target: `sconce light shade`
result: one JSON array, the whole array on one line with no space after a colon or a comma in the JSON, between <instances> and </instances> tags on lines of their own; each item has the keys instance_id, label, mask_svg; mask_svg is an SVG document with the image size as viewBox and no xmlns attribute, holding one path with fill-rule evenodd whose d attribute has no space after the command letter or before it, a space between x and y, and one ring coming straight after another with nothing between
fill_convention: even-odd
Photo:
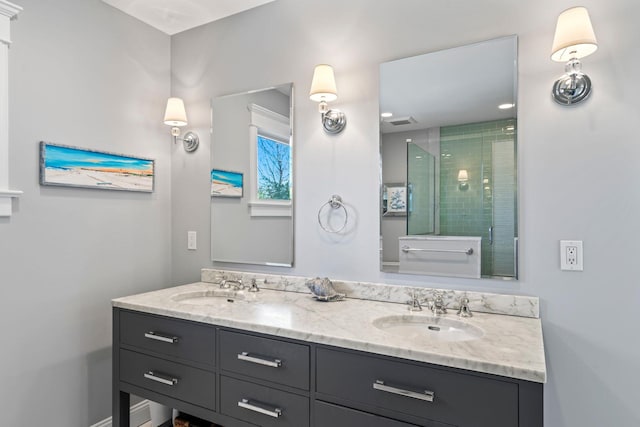
<instances>
[{"instance_id":1,"label":"sconce light shade","mask_svg":"<svg viewBox=\"0 0 640 427\"><path fill-rule=\"evenodd\" d=\"M165 125L181 127L187 125L187 120L186 113L183 100L175 97L168 98L164 119Z\"/></svg>"},{"instance_id":2,"label":"sconce light shade","mask_svg":"<svg viewBox=\"0 0 640 427\"><path fill-rule=\"evenodd\" d=\"M319 102L319 110L321 117L323 127L327 133L332 134L340 133L346 127L346 116L343 112L334 109L329 110L327 103L337 100L337 91L333 69L330 65L324 64L320 64L315 67L309 96L312 101Z\"/></svg>"},{"instance_id":3,"label":"sconce light shade","mask_svg":"<svg viewBox=\"0 0 640 427\"><path fill-rule=\"evenodd\" d=\"M199 136L194 132L187 132L183 138L179 138L180 132L179 127L186 126L187 124L187 118L184 103L182 99L174 97L168 98L164 119L164 123L169 126L172 126L171 133L174 139L174 144L178 140L182 140L185 151L192 152L196 150L199 144Z\"/></svg>"},{"instance_id":4,"label":"sconce light shade","mask_svg":"<svg viewBox=\"0 0 640 427\"><path fill-rule=\"evenodd\" d=\"M467 191L469 188L469 180L468 171L464 169L460 169L458 173L458 187L460 191Z\"/></svg>"},{"instance_id":5,"label":"sconce light shade","mask_svg":"<svg viewBox=\"0 0 640 427\"><path fill-rule=\"evenodd\" d=\"M565 69L566 74L555 82L552 89L553 99L559 104L568 106L577 104L586 99L591 94L591 80L582 70L580 59L594 53L598 47L597 42L588 11L583 7L574 7L561 13L558 19L552 49L551 60L558 62L566 62Z\"/></svg>"},{"instance_id":6,"label":"sconce light shade","mask_svg":"<svg viewBox=\"0 0 640 427\"><path fill-rule=\"evenodd\" d=\"M561 13L558 18L552 49L551 60L558 62L565 62L571 59L577 59L585 57L595 52L598 47L597 40L593 29L588 11L585 7L574 7Z\"/></svg>"},{"instance_id":7,"label":"sconce light shade","mask_svg":"<svg viewBox=\"0 0 640 427\"><path fill-rule=\"evenodd\" d=\"M313 75L310 93L310 100L317 102L331 102L337 100L337 91L333 69L330 65L324 64L320 64L315 67Z\"/></svg>"}]
</instances>

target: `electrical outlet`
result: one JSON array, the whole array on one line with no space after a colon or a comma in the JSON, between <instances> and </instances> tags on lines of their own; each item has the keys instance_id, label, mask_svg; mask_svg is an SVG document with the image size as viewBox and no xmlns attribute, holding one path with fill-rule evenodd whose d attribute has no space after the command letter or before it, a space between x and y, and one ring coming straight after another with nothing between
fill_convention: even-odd
<instances>
[{"instance_id":1,"label":"electrical outlet","mask_svg":"<svg viewBox=\"0 0 640 427\"><path fill-rule=\"evenodd\" d=\"M188 250L196 250L197 248L197 235L196 231L188 231L187 242L187 246Z\"/></svg>"},{"instance_id":2,"label":"electrical outlet","mask_svg":"<svg viewBox=\"0 0 640 427\"><path fill-rule=\"evenodd\" d=\"M568 241L562 240L560 243L560 254L561 270L572 271L583 271L583 241Z\"/></svg>"}]
</instances>

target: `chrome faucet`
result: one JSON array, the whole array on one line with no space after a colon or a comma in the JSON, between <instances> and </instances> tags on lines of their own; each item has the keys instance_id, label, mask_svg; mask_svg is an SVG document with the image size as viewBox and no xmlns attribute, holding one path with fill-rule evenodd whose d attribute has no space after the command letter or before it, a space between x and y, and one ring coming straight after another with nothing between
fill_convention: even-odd
<instances>
[{"instance_id":1,"label":"chrome faucet","mask_svg":"<svg viewBox=\"0 0 640 427\"><path fill-rule=\"evenodd\" d=\"M240 278L236 280L231 280L224 278L220 284L220 288L224 289L228 289L231 288L234 290L242 290L245 288L243 284L242 279Z\"/></svg>"},{"instance_id":2,"label":"chrome faucet","mask_svg":"<svg viewBox=\"0 0 640 427\"><path fill-rule=\"evenodd\" d=\"M473 315L469 307L469 300L465 295L460 301L460 307L458 311L457 315L465 318L472 317Z\"/></svg>"},{"instance_id":3,"label":"chrome faucet","mask_svg":"<svg viewBox=\"0 0 640 427\"><path fill-rule=\"evenodd\" d=\"M434 315L439 315L448 313L447 312L447 310L445 306L442 294L438 292L437 291L434 295L434 299L430 306L431 309Z\"/></svg>"},{"instance_id":4,"label":"chrome faucet","mask_svg":"<svg viewBox=\"0 0 640 427\"><path fill-rule=\"evenodd\" d=\"M411 291L411 299L406 303L409 305L408 310L411 311L422 311L423 309L421 304L425 302L424 300L420 300L416 295L415 291Z\"/></svg>"},{"instance_id":5,"label":"chrome faucet","mask_svg":"<svg viewBox=\"0 0 640 427\"><path fill-rule=\"evenodd\" d=\"M256 292L260 291L259 286L258 288L257 282L255 278L252 278L250 287L248 287L248 292Z\"/></svg>"}]
</instances>

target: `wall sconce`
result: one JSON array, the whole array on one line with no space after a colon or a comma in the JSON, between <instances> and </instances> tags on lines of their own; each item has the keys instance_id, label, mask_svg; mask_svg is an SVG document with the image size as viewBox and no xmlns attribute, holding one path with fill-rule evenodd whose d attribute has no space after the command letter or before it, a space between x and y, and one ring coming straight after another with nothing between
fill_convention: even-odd
<instances>
[{"instance_id":1,"label":"wall sconce","mask_svg":"<svg viewBox=\"0 0 640 427\"><path fill-rule=\"evenodd\" d=\"M186 152L192 152L196 150L199 144L199 138L197 134L190 131L185 134L183 138L179 138L180 132L180 127L188 125L183 99L172 97L168 99L164 119L164 123L167 125L172 126L171 134L174 138L174 143L177 143L177 139L183 141L183 145Z\"/></svg>"},{"instance_id":2,"label":"wall sconce","mask_svg":"<svg viewBox=\"0 0 640 427\"><path fill-rule=\"evenodd\" d=\"M465 191L469 189L469 185L468 181L469 179L467 170L461 169L458 173L458 187L460 191Z\"/></svg>"},{"instance_id":3,"label":"wall sconce","mask_svg":"<svg viewBox=\"0 0 640 427\"><path fill-rule=\"evenodd\" d=\"M558 18L553 44L551 59L557 62L566 62L565 69L566 74L556 81L553 86L552 95L556 102L563 105L571 105L579 103L588 97L591 91L591 79L581 71L581 64L579 59L594 53L598 47L595 35L587 9L583 7L574 7L561 13Z\"/></svg>"},{"instance_id":4,"label":"wall sconce","mask_svg":"<svg viewBox=\"0 0 640 427\"><path fill-rule=\"evenodd\" d=\"M334 134L340 133L346 126L346 117L344 113L338 110L328 110L328 103L337 99L337 91L333 69L330 65L320 64L315 67L309 96L312 101L319 102L319 111L322 115L322 123L324 128L327 133Z\"/></svg>"}]
</instances>

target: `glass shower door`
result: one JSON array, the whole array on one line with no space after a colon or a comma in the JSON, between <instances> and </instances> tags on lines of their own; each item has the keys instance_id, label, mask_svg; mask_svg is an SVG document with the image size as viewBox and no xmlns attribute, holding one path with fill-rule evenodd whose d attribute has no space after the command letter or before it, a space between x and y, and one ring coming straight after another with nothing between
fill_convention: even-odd
<instances>
[{"instance_id":1,"label":"glass shower door","mask_svg":"<svg viewBox=\"0 0 640 427\"><path fill-rule=\"evenodd\" d=\"M407 150L407 186L408 198L407 221L407 235L419 235L434 234L435 230L435 207L436 203L435 192L436 187L435 162L435 157L415 143L408 143Z\"/></svg>"}]
</instances>

